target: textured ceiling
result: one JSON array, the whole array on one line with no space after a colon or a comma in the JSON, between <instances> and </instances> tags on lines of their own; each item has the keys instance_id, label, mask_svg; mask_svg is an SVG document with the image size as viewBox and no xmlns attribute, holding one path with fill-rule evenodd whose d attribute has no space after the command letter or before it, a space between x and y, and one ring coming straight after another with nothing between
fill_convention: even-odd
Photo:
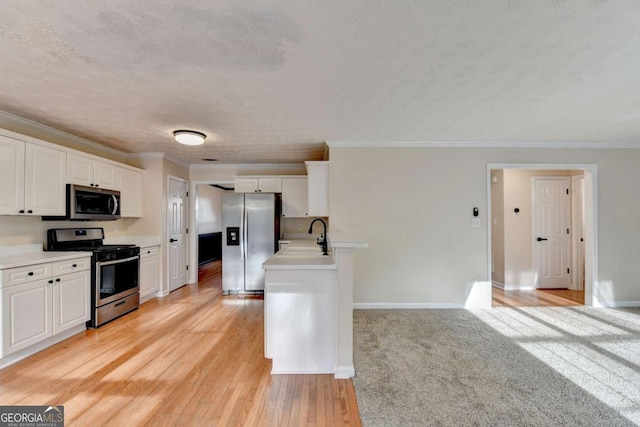
<instances>
[{"instance_id":1,"label":"textured ceiling","mask_svg":"<svg viewBox=\"0 0 640 427\"><path fill-rule=\"evenodd\" d=\"M147 0L71 1L3 0L0 5L0 109L31 119L126 152L162 151L190 163L200 163L203 157L214 157L225 163L288 162L323 158L324 140L626 142L640 142L640 2L632 1L491 0L339 1L245 1ZM191 127L211 135L207 143L199 148L179 146L171 139L172 130Z\"/></svg>"}]
</instances>

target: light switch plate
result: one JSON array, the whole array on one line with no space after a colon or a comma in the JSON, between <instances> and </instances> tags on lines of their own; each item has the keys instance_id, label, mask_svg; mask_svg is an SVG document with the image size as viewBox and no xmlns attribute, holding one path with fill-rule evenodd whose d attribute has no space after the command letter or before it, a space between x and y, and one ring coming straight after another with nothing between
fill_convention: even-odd
<instances>
[{"instance_id":1,"label":"light switch plate","mask_svg":"<svg viewBox=\"0 0 640 427\"><path fill-rule=\"evenodd\" d=\"M477 218L475 217L471 219L471 225L473 228L477 228L481 227L481 223L480 218Z\"/></svg>"}]
</instances>

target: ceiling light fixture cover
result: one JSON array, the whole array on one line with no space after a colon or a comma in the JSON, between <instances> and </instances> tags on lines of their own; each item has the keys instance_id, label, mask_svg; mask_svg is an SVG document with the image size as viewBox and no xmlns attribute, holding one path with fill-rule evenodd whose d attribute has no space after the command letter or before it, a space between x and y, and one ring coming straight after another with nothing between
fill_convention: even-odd
<instances>
[{"instance_id":1,"label":"ceiling light fixture cover","mask_svg":"<svg viewBox=\"0 0 640 427\"><path fill-rule=\"evenodd\" d=\"M206 138L205 134L200 132L189 130L177 130L173 132L176 141L182 144L189 145L199 145L203 144Z\"/></svg>"}]
</instances>

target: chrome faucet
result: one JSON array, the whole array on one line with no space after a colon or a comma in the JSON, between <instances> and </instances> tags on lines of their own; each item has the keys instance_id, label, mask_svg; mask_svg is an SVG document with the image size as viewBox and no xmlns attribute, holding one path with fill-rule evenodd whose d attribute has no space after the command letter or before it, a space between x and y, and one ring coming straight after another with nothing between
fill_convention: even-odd
<instances>
[{"instance_id":1,"label":"chrome faucet","mask_svg":"<svg viewBox=\"0 0 640 427\"><path fill-rule=\"evenodd\" d=\"M323 225L324 229L323 231L322 240L317 241L319 245L321 245L323 251L323 255L328 255L327 238L327 225L326 223L323 219L319 218L315 218L311 223L308 232L310 234L312 234L313 226L316 221L320 221Z\"/></svg>"}]
</instances>

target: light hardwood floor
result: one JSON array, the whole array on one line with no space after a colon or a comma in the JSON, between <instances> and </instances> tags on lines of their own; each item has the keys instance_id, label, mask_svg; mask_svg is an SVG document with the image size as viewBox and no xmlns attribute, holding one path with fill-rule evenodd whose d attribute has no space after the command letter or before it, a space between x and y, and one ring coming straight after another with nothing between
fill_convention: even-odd
<instances>
[{"instance_id":1,"label":"light hardwood floor","mask_svg":"<svg viewBox=\"0 0 640 427\"><path fill-rule=\"evenodd\" d=\"M528 291L508 291L494 286L492 289L492 303L493 307L532 307L555 306L575 306L584 305L584 291L578 291L566 289L540 289Z\"/></svg>"},{"instance_id":2,"label":"light hardwood floor","mask_svg":"<svg viewBox=\"0 0 640 427\"><path fill-rule=\"evenodd\" d=\"M201 268L198 285L188 285L161 299L156 299L142 305L139 310L96 330L88 330L0 371L0 405L64 405L67 425L99 425L128 426L145 425L286 426L361 425L352 380L335 380L332 375L270 375L271 362L263 357L263 302L261 298L222 297L220 261Z\"/></svg>"}]
</instances>

